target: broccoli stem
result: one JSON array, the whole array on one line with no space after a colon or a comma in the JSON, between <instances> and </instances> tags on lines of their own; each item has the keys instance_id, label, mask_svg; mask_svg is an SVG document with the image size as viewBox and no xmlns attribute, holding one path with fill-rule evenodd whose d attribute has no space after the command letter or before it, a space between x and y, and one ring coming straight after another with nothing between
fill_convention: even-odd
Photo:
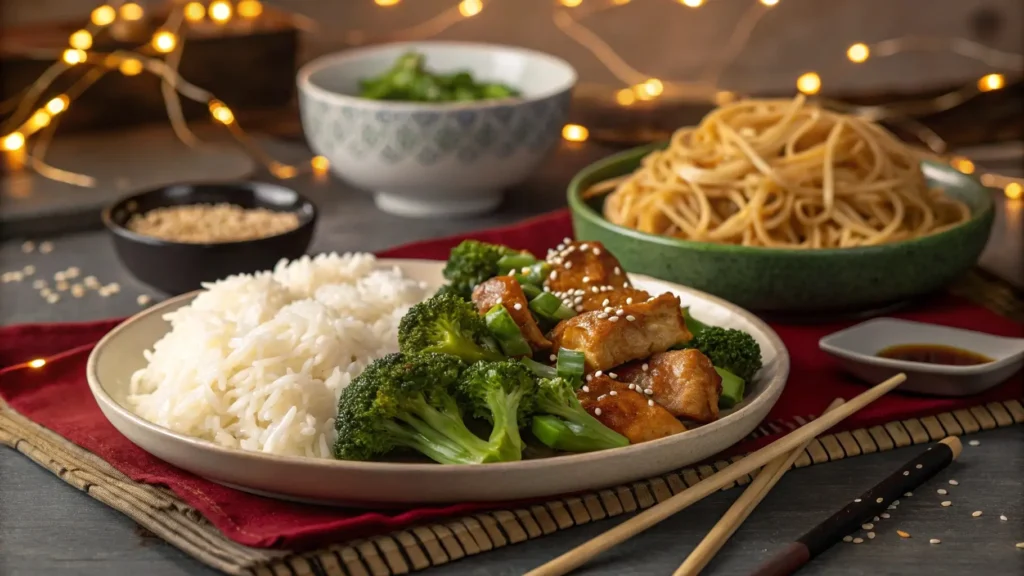
<instances>
[{"instance_id":1,"label":"broccoli stem","mask_svg":"<svg viewBox=\"0 0 1024 576\"><path fill-rule=\"evenodd\" d=\"M493 422L493 428L490 438L491 444L499 446L499 451L505 457L504 461L520 460L525 445L520 435L518 415L520 403L523 397L522 389L507 393L500 389L495 389L488 392L486 396L486 402L491 413Z\"/></svg>"},{"instance_id":2,"label":"broccoli stem","mask_svg":"<svg viewBox=\"0 0 1024 576\"><path fill-rule=\"evenodd\" d=\"M626 446L630 443L627 438L607 427L598 420L585 411L575 396L567 396L568 403L557 402L542 396L538 398L537 409L539 413L554 415L567 422L566 428L579 438L579 441L590 447L590 451Z\"/></svg>"},{"instance_id":3,"label":"broccoli stem","mask_svg":"<svg viewBox=\"0 0 1024 576\"><path fill-rule=\"evenodd\" d=\"M743 400L745 389L745 382L742 378L723 368L714 367L715 371L719 374L722 380L722 392L719 399L719 407L727 409L733 407Z\"/></svg>"},{"instance_id":4,"label":"broccoli stem","mask_svg":"<svg viewBox=\"0 0 1024 576\"><path fill-rule=\"evenodd\" d=\"M467 463L479 463L517 460L521 459L521 451L517 449L513 451L503 447L500 443L488 442L478 437L466 427L453 400L445 403L449 405L447 410L443 411L436 409L420 397L410 402L415 412L402 416L402 421L407 423L435 445L452 446L462 448L467 458Z\"/></svg>"},{"instance_id":5,"label":"broccoli stem","mask_svg":"<svg viewBox=\"0 0 1024 576\"><path fill-rule=\"evenodd\" d=\"M395 444L415 450L437 462L444 464L471 464L475 463L467 450L459 446L421 422L414 422L414 419L402 419L409 427L404 426L394 421L388 421L383 423L384 432L391 436Z\"/></svg>"},{"instance_id":6,"label":"broccoli stem","mask_svg":"<svg viewBox=\"0 0 1024 576\"><path fill-rule=\"evenodd\" d=\"M458 327L450 326L442 333L442 343L425 349L424 352L442 353L456 356L468 363L483 361L498 361L506 358L500 353L481 346L470 338L462 336L463 332Z\"/></svg>"}]
</instances>

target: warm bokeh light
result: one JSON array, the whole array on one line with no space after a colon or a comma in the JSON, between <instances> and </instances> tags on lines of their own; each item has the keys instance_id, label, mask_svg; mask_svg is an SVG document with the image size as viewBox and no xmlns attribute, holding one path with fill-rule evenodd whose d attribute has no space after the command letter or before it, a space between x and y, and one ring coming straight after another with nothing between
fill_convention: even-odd
<instances>
[{"instance_id":1,"label":"warm bokeh light","mask_svg":"<svg viewBox=\"0 0 1024 576\"><path fill-rule=\"evenodd\" d=\"M87 50L92 47L93 41L92 34L88 31L83 29L75 32L69 37L69 45L74 48L82 50Z\"/></svg>"},{"instance_id":2,"label":"warm bokeh light","mask_svg":"<svg viewBox=\"0 0 1024 576\"><path fill-rule=\"evenodd\" d=\"M779 0L760 0L760 3L766 6L771 7L772 7L778 4Z\"/></svg>"},{"instance_id":3,"label":"warm bokeh light","mask_svg":"<svg viewBox=\"0 0 1024 576\"><path fill-rule=\"evenodd\" d=\"M956 158L952 163L955 169L965 174L972 174L975 170L975 166L973 162L969 159L965 158Z\"/></svg>"},{"instance_id":4,"label":"warm bokeh light","mask_svg":"<svg viewBox=\"0 0 1024 576\"><path fill-rule=\"evenodd\" d=\"M236 11L239 16L246 19L253 19L259 17L263 11L263 4L258 0L242 0L236 4Z\"/></svg>"},{"instance_id":5,"label":"warm bokeh light","mask_svg":"<svg viewBox=\"0 0 1024 576\"><path fill-rule=\"evenodd\" d=\"M562 135L565 140L572 142L583 142L587 140L589 136L589 130L583 126L575 124L568 124L563 127Z\"/></svg>"},{"instance_id":6,"label":"warm bokeh light","mask_svg":"<svg viewBox=\"0 0 1024 576\"><path fill-rule=\"evenodd\" d=\"M142 72L143 68L143 63L137 59L133 58L127 58L120 61L118 68L121 73L126 76L135 76Z\"/></svg>"},{"instance_id":7,"label":"warm bokeh light","mask_svg":"<svg viewBox=\"0 0 1024 576\"><path fill-rule=\"evenodd\" d=\"M465 17L471 17L480 13L483 8L483 4L481 0L463 0L459 3L458 7L460 14Z\"/></svg>"},{"instance_id":8,"label":"warm bokeh light","mask_svg":"<svg viewBox=\"0 0 1024 576\"><path fill-rule=\"evenodd\" d=\"M217 100L210 101L209 108L210 112L213 118L219 122L226 125L231 124L234 120L234 116L231 110L221 102Z\"/></svg>"},{"instance_id":9,"label":"warm bokeh light","mask_svg":"<svg viewBox=\"0 0 1024 576\"><path fill-rule=\"evenodd\" d=\"M46 360L42 358L37 358L28 362L28 366L32 368L37 369L42 367L46 365Z\"/></svg>"},{"instance_id":10,"label":"warm bokeh light","mask_svg":"<svg viewBox=\"0 0 1024 576\"><path fill-rule=\"evenodd\" d=\"M206 13L206 8L202 3L195 1L189 2L184 6L183 11L184 17L191 22L198 22L204 20Z\"/></svg>"},{"instance_id":11,"label":"warm bokeh light","mask_svg":"<svg viewBox=\"0 0 1024 576\"><path fill-rule=\"evenodd\" d=\"M120 7L119 13L122 19L130 21L136 21L141 19L144 15L143 9L139 4L132 2L128 2Z\"/></svg>"},{"instance_id":12,"label":"warm bokeh light","mask_svg":"<svg viewBox=\"0 0 1024 576\"><path fill-rule=\"evenodd\" d=\"M846 53L849 60L855 63L862 63L866 61L870 54L870 49L865 43L856 43L849 47Z\"/></svg>"},{"instance_id":13,"label":"warm bokeh light","mask_svg":"<svg viewBox=\"0 0 1024 576\"><path fill-rule=\"evenodd\" d=\"M384 7L393 6L399 4L401 0L374 0L377 5Z\"/></svg>"},{"instance_id":14,"label":"warm bokeh light","mask_svg":"<svg viewBox=\"0 0 1024 576\"><path fill-rule=\"evenodd\" d=\"M90 19L93 24L97 26L105 26L111 24L116 18L116 11L112 6L106 5L101 5L93 10L91 13Z\"/></svg>"},{"instance_id":15,"label":"warm bokeh light","mask_svg":"<svg viewBox=\"0 0 1024 576\"><path fill-rule=\"evenodd\" d=\"M694 8L700 7L704 2L704 0L677 0L681 3L689 7Z\"/></svg>"},{"instance_id":16,"label":"warm bokeh light","mask_svg":"<svg viewBox=\"0 0 1024 576\"><path fill-rule=\"evenodd\" d=\"M88 58L84 51L77 49L66 49L63 53L62 60L69 65L75 65L83 62Z\"/></svg>"},{"instance_id":17,"label":"warm bokeh light","mask_svg":"<svg viewBox=\"0 0 1024 576\"><path fill-rule=\"evenodd\" d=\"M231 19L233 10L231 4L225 0L215 0L209 4L208 13L210 19L218 23L225 23Z\"/></svg>"},{"instance_id":18,"label":"warm bokeh light","mask_svg":"<svg viewBox=\"0 0 1024 576\"><path fill-rule=\"evenodd\" d=\"M316 155L311 160L311 166L314 172L314 173L322 175L322 174L326 173L329 168L330 164L329 160L325 157L321 155Z\"/></svg>"},{"instance_id":19,"label":"warm bokeh light","mask_svg":"<svg viewBox=\"0 0 1024 576\"><path fill-rule=\"evenodd\" d=\"M23 134L19 132L13 132L3 138L2 144L4 150L11 151L15 151L21 149L25 144L25 138Z\"/></svg>"},{"instance_id":20,"label":"warm bokeh light","mask_svg":"<svg viewBox=\"0 0 1024 576\"><path fill-rule=\"evenodd\" d=\"M818 93L821 87L821 80L817 73L812 72L808 72L799 77L796 84L798 90L804 94L811 95Z\"/></svg>"},{"instance_id":21,"label":"warm bokeh light","mask_svg":"<svg viewBox=\"0 0 1024 576\"><path fill-rule=\"evenodd\" d=\"M627 4L631 1L629 0L612 0L613 5L623 5Z\"/></svg>"},{"instance_id":22,"label":"warm bokeh light","mask_svg":"<svg viewBox=\"0 0 1024 576\"><path fill-rule=\"evenodd\" d=\"M271 173L276 177L280 179L289 179L295 177L299 171L293 166L274 162L269 168Z\"/></svg>"},{"instance_id":23,"label":"warm bokeh light","mask_svg":"<svg viewBox=\"0 0 1024 576\"><path fill-rule=\"evenodd\" d=\"M50 100L45 107L47 112L52 115L56 115L66 110L69 103L69 98L65 95L61 95Z\"/></svg>"},{"instance_id":24,"label":"warm bokeh light","mask_svg":"<svg viewBox=\"0 0 1024 576\"><path fill-rule=\"evenodd\" d=\"M655 78L651 78L643 83L643 89L649 96L656 97L662 94L663 90L663 84L659 79Z\"/></svg>"},{"instance_id":25,"label":"warm bokeh light","mask_svg":"<svg viewBox=\"0 0 1024 576\"><path fill-rule=\"evenodd\" d=\"M982 77L978 82L978 89L983 92L998 90L1004 87L1005 83L1005 80L1002 74L993 73Z\"/></svg>"},{"instance_id":26,"label":"warm bokeh light","mask_svg":"<svg viewBox=\"0 0 1024 576\"><path fill-rule=\"evenodd\" d=\"M624 106L629 106L635 103L636 97L632 89L620 89L616 94L616 101L619 105Z\"/></svg>"},{"instance_id":27,"label":"warm bokeh light","mask_svg":"<svg viewBox=\"0 0 1024 576\"><path fill-rule=\"evenodd\" d=\"M49 125L52 117L43 109L39 109L33 114L25 124L25 129L31 133L36 131Z\"/></svg>"},{"instance_id":28,"label":"warm bokeh light","mask_svg":"<svg viewBox=\"0 0 1024 576\"><path fill-rule=\"evenodd\" d=\"M1018 200L1024 197L1024 187L1019 183L1015 182L1011 182L1005 186L1004 191L1005 196L1012 200Z\"/></svg>"},{"instance_id":29,"label":"warm bokeh light","mask_svg":"<svg viewBox=\"0 0 1024 576\"><path fill-rule=\"evenodd\" d=\"M157 51L161 53L169 53L173 51L177 44L177 37L170 31L163 30L155 33L152 38L151 43L152 47Z\"/></svg>"},{"instance_id":30,"label":"warm bokeh light","mask_svg":"<svg viewBox=\"0 0 1024 576\"><path fill-rule=\"evenodd\" d=\"M559 0L562 5L566 7L577 7L582 4L582 0Z\"/></svg>"}]
</instances>

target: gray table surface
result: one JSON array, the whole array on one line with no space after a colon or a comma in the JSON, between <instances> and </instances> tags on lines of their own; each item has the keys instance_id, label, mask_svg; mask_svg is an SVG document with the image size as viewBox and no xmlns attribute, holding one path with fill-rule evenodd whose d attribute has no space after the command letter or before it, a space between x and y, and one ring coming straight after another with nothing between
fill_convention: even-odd
<instances>
[{"instance_id":1,"label":"gray table surface","mask_svg":"<svg viewBox=\"0 0 1024 576\"><path fill-rule=\"evenodd\" d=\"M970 436L981 444L967 447L960 461L921 488L874 528L878 536L861 544L842 544L831 549L806 569L806 573L849 574L913 574L927 571L939 576L976 572L986 574L1024 574L1024 551L1013 546L1024 538L1024 428L1017 426ZM147 574L151 576L216 573L138 528L131 520L68 485L12 450L0 450L0 576L51 574ZM336 183L299 179L293 184L320 204L322 217L311 251L375 250L405 242L498 225L561 206L567 175L608 151L593 146L563 148L531 183L512 193L500 212L486 217L449 221L405 220L377 212L368 197ZM742 574L922 450L918 447L854 458L792 472L784 478L708 568L707 574ZM31 280L0 285L0 325L27 322L89 320L130 314L140 309L135 298L142 293L158 297L122 270L104 233L86 232L51 239L56 247L51 254L23 253L19 239L0 243L0 272L34 265L36 278L50 278L72 265L104 282L119 282L122 292L104 299L92 292L78 300L65 293L59 303L47 304L31 286ZM740 491L720 492L596 559L581 574L669 574L716 522ZM622 521L615 519L594 523L429 570L423 574L521 574ZM1009 279L1017 275L1012 263L1021 261L1020 240L993 236L992 247L1015 246L1008 257L1005 249L990 250L1003 265L992 270ZM940 486L950 490L951 496L940 498L935 492ZM898 538L896 528L911 533L912 539ZM952 499L953 507L939 507L941 499ZM961 482L956 488L946 484L951 477ZM929 545L929 538L941 538L942 544ZM979 519L970 515L975 509L985 512ZM1019 223L1001 229L1019 231Z\"/></svg>"}]
</instances>

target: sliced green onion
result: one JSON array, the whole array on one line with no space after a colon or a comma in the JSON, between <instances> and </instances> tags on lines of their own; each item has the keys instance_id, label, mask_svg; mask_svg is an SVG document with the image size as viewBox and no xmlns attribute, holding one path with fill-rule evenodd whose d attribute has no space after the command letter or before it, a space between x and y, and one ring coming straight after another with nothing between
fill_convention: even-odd
<instances>
[{"instance_id":1,"label":"sliced green onion","mask_svg":"<svg viewBox=\"0 0 1024 576\"><path fill-rule=\"evenodd\" d=\"M538 415L533 418L531 425L531 431L535 438L548 447L556 450L570 452L588 452L609 448L609 442L607 438L597 438L580 425L551 415ZM611 444L621 447L629 444L628 439L612 431L608 430L615 439ZM598 425L604 427L595 419Z\"/></svg>"},{"instance_id":2,"label":"sliced green onion","mask_svg":"<svg viewBox=\"0 0 1024 576\"><path fill-rule=\"evenodd\" d=\"M507 255L500 258L497 263L499 272L504 275L511 271L531 266L537 262L536 258L530 254L526 253L516 253L518 254Z\"/></svg>"},{"instance_id":3,"label":"sliced green onion","mask_svg":"<svg viewBox=\"0 0 1024 576\"><path fill-rule=\"evenodd\" d=\"M527 284L542 285L550 272L550 265L545 262L538 262L534 264L523 268L514 276L521 285Z\"/></svg>"},{"instance_id":4,"label":"sliced green onion","mask_svg":"<svg viewBox=\"0 0 1024 576\"><path fill-rule=\"evenodd\" d=\"M725 409L732 408L743 400L745 389L745 383L743 379L729 371L715 366L715 371L722 377L722 392L719 399L719 407Z\"/></svg>"},{"instance_id":5,"label":"sliced green onion","mask_svg":"<svg viewBox=\"0 0 1024 576\"><path fill-rule=\"evenodd\" d=\"M527 299L531 300L536 297L543 293L543 290L535 284L525 283L527 284L521 284L521 287Z\"/></svg>"},{"instance_id":6,"label":"sliced green onion","mask_svg":"<svg viewBox=\"0 0 1024 576\"><path fill-rule=\"evenodd\" d=\"M534 313L543 318L557 322L558 321L567 319L575 316L575 312L564 304L561 299L549 292L545 292L530 300L529 307Z\"/></svg>"},{"instance_id":7,"label":"sliced green onion","mask_svg":"<svg viewBox=\"0 0 1024 576\"><path fill-rule=\"evenodd\" d=\"M564 348L560 348L557 356L556 369L559 376L577 384L582 383L582 378L584 373L585 357L583 352Z\"/></svg>"},{"instance_id":8,"label":"sliced green onion","mask_svg":"<svg viewBox=\"0 0 1024 576\"><path fill-rule=\"evenodd\" d=\"M551 379L558 377L558 374L555 368L535 361L530 358L522 358L520 361L535 374L534 375L540 378Z\"/></svg>"},{"instance_id":9,"label":"sliced green onion","mask_svg":"<svg viewBox=\"0 0 1024 576\"><path fill-rule=\"evenodd\" d=\"M508 310L501 304L497 304L486 313L485 320L488 330L497 341L503 353L507 356L522 356L531 354L532 350Z\"/></svg>"}]
</instances>

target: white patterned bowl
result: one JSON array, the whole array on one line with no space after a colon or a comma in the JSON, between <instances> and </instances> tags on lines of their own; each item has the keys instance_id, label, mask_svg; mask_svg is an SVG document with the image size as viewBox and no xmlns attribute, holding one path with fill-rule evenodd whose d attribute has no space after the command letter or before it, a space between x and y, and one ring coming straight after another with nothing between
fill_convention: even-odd
<instances>
[{"instance_id":1,"label":"white patterned bowl","mask_svg":"<svg viewBox=\"0 0 1024 576\"><path fill-rule=\"evenodd\" d=\"M577 77L571 65L553 56L521 48L461 42L409 42L356 49L321 57L303 66L298 75L301 121L307 139L314 152L327 157L336 176L357 187L372 191L379 209L398 215L420 217L467 215L491 211L500 204L504 190L528 177L557 143L567 116L571 93ZM427 68L440 74L467 70L479 81L502 82L520 91L521 98L457 103L428 103L368 100L357 96L360 79L378 75L390 67L399 56L412 49L424 54Z\"/></svg>"}]
</instances>

